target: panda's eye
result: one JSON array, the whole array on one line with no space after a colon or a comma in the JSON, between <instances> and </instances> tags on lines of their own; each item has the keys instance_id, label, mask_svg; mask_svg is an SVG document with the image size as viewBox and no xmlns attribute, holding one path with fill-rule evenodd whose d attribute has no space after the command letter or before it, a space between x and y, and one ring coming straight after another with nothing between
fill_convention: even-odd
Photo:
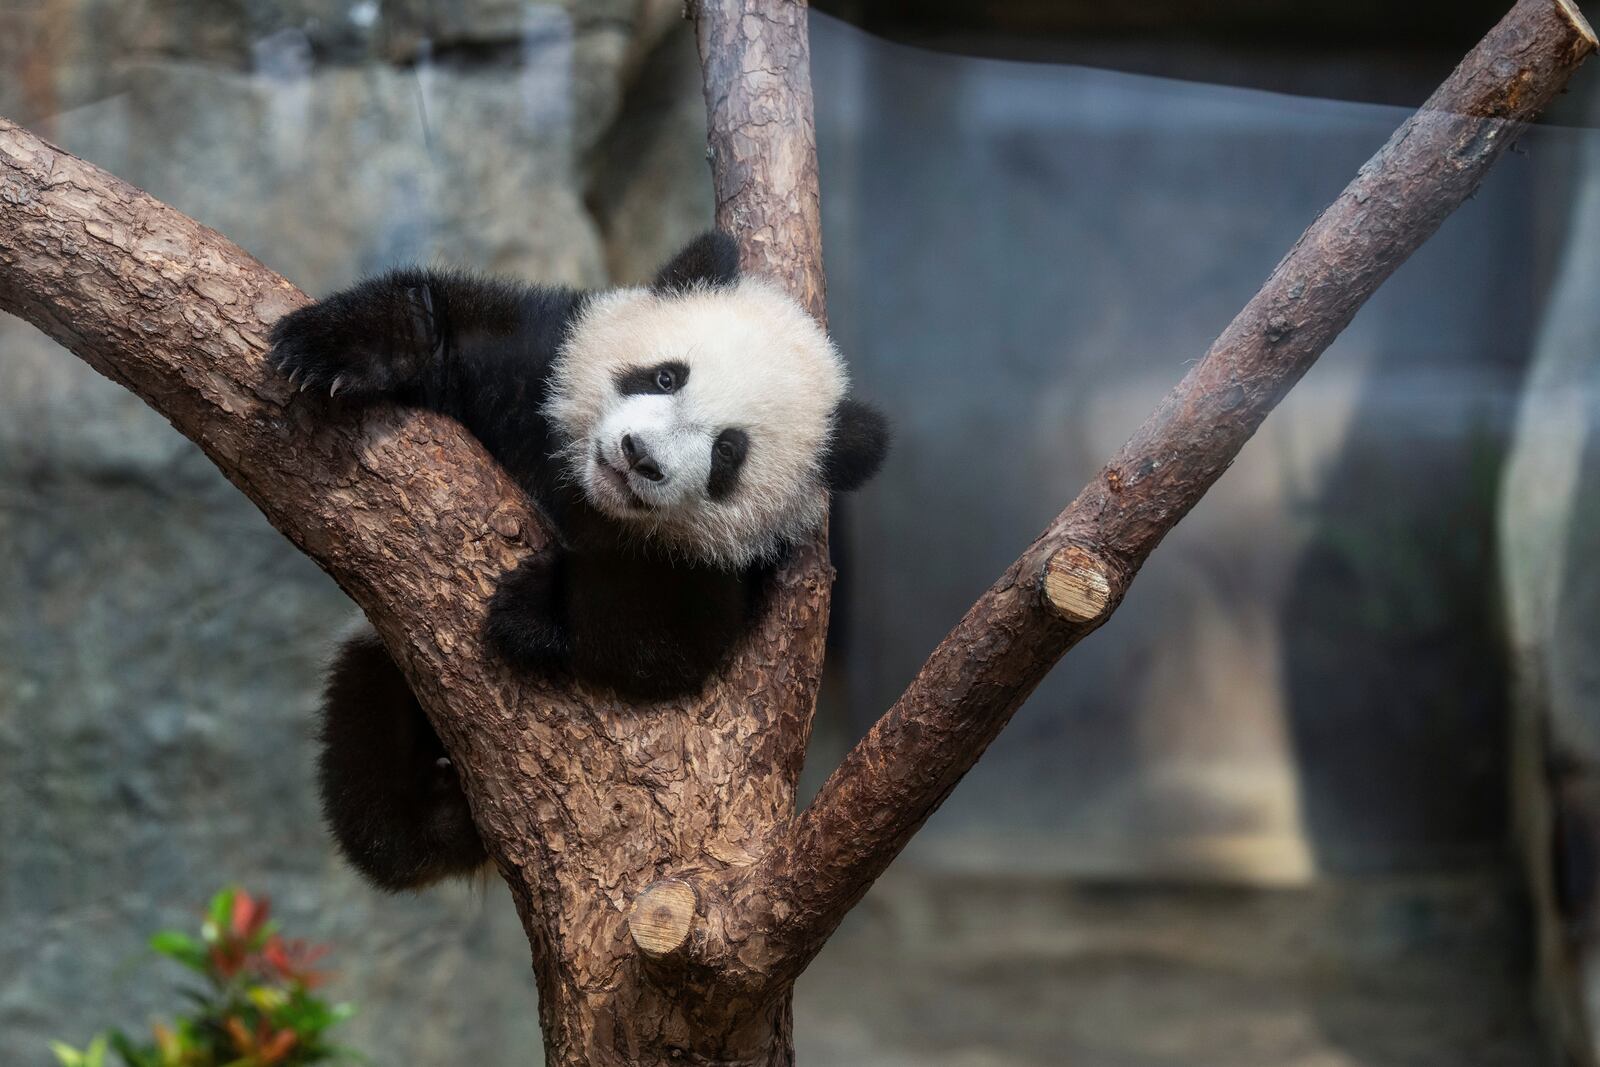
<instances>
[{"instance_id":1,"label":"panda's eye","mask_svg":"<svg viewBox=\"0 0 1600 1067\"><path fill-rule=\"evenodd\" d=\"M707 484L707 494L712 501L722 501L731 498L738 486L741 472L749 452L750 438L744 430L730 427L720 432L713 446L711 468Z\"/></svg>"},{"instance_id":2,"label":"panda's eye","mask_svg":"<svg viewBox=\"0 0 1600 1067\"><path fill-rule=\"evenodd\" d=\"M619 395L626 396L674 394L684 389L690 377L690 366L682 361L672 360L650 365L642 365L621 369L615 375L613 380Z\"/></svg>"}]
</instances>

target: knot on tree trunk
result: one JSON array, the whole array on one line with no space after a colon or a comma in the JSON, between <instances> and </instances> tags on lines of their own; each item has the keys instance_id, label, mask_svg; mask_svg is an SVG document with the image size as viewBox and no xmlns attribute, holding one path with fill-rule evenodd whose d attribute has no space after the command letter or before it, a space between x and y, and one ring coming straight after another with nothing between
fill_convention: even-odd
<instances>
[{"instance_id":1,"label":"knot on tree trunk","mask_svg":"<svg viewBox=\"0 0 1600 1067\"><path fill-rule=\"evenodd\" d=\"M687 944L694 922L697 898L693 888L686 882L674 878L651 883L635 900L627 919L630 932L637 947L648 957L658 959L677 953Z\"/></svg>"}]
</instances>

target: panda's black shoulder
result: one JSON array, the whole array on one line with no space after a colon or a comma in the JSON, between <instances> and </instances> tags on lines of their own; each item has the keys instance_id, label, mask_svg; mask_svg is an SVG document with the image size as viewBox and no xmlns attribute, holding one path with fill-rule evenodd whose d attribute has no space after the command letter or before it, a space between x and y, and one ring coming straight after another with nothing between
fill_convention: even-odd
<instances>
[{"instance_id":1,"label":"panda's black shoulder","mask_svg":"<svg viewBox=\"0 0 1600 1067\"><path fill-rule=\"evenodd\" d=\"M521 378L537 381L546 379L558 353L588 300L595 296L594 292L554 286L528 285L520 287L516 328L508 333L475 332L451 310L443 312L447 317L443 331L449 338L466 380L472 381L479 389L494 390L497 386Z\"/></svg>"},{"instance_id":2,"label":"panda's black shoulder","mask_svg":"<svg viewBox=\"0 0 1600 1067\"><path fill-rule=\"evenodd\" d=\"M592 292L551 286L527 286L521 295L521 312L517 329L505 334L478 334L458 330L451 335L456 357L451 363L458 380L441 383L446 401L438 406L466 426L509 474L548 508L562 480L554 457L561 449L543 409L553 383L553 370L565 341Z\"/></svg>"},{"instance_id":3,"label":"panda's black shoulder","mask_svg":"<svg viewBox=\"0 0 1600 1067\"><path fill-rule=\"evenodd\" d=\"M596 295L597 291L548 286L532 286L528 293L525 305L527 309L524 341L537 350L552 362L587 303Z\"/></svg>"}]
</instances>

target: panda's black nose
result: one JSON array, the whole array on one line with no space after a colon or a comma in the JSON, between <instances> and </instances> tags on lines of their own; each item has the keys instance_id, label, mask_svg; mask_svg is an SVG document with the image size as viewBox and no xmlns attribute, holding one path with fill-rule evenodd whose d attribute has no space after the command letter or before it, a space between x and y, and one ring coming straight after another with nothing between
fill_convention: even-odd
<instances>
[{"instance_id":1,"label":"panda's black nose","mask_svg":"<svg viewBox=\"0 0 1600 1067\"><path fill-rule=\"evenodd\" d=\"M660 481L663 477L661 470L645 448L630 435L625 434L621 439L621 448L630 469L651 481Z\"/></svg>"}]
</instances>

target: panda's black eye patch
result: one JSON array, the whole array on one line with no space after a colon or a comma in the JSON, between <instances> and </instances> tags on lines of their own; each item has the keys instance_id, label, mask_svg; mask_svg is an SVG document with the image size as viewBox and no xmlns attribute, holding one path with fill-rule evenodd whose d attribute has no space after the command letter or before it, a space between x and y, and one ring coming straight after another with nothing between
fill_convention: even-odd
<instances>
[{"instance_id":1,"label":"panda's black eye patch","mask_svg":"<svg viewBox=\"0 0 1600 1067\"><path fill-rule=\"evenodd\" d=\"M620 395L672 394L682 389L688 380L689 370L687 365L679 361L669 361L652 366L632 368L618 372L614 380Z\"/></svg>"},{"instance_id":2,"label":"panda's black eye patch","mask_svg":"<svg viewBox=\"0 0 1600 1067\"><path fill-rule=\"evenodd\" d=\"M731 496L737 487L741 470L749 451L749 437L743 430L729 428L721 432L713 445L711 468L707 484L707 495L713 500L723 500Z\"/></svg>"}]
</instances>

